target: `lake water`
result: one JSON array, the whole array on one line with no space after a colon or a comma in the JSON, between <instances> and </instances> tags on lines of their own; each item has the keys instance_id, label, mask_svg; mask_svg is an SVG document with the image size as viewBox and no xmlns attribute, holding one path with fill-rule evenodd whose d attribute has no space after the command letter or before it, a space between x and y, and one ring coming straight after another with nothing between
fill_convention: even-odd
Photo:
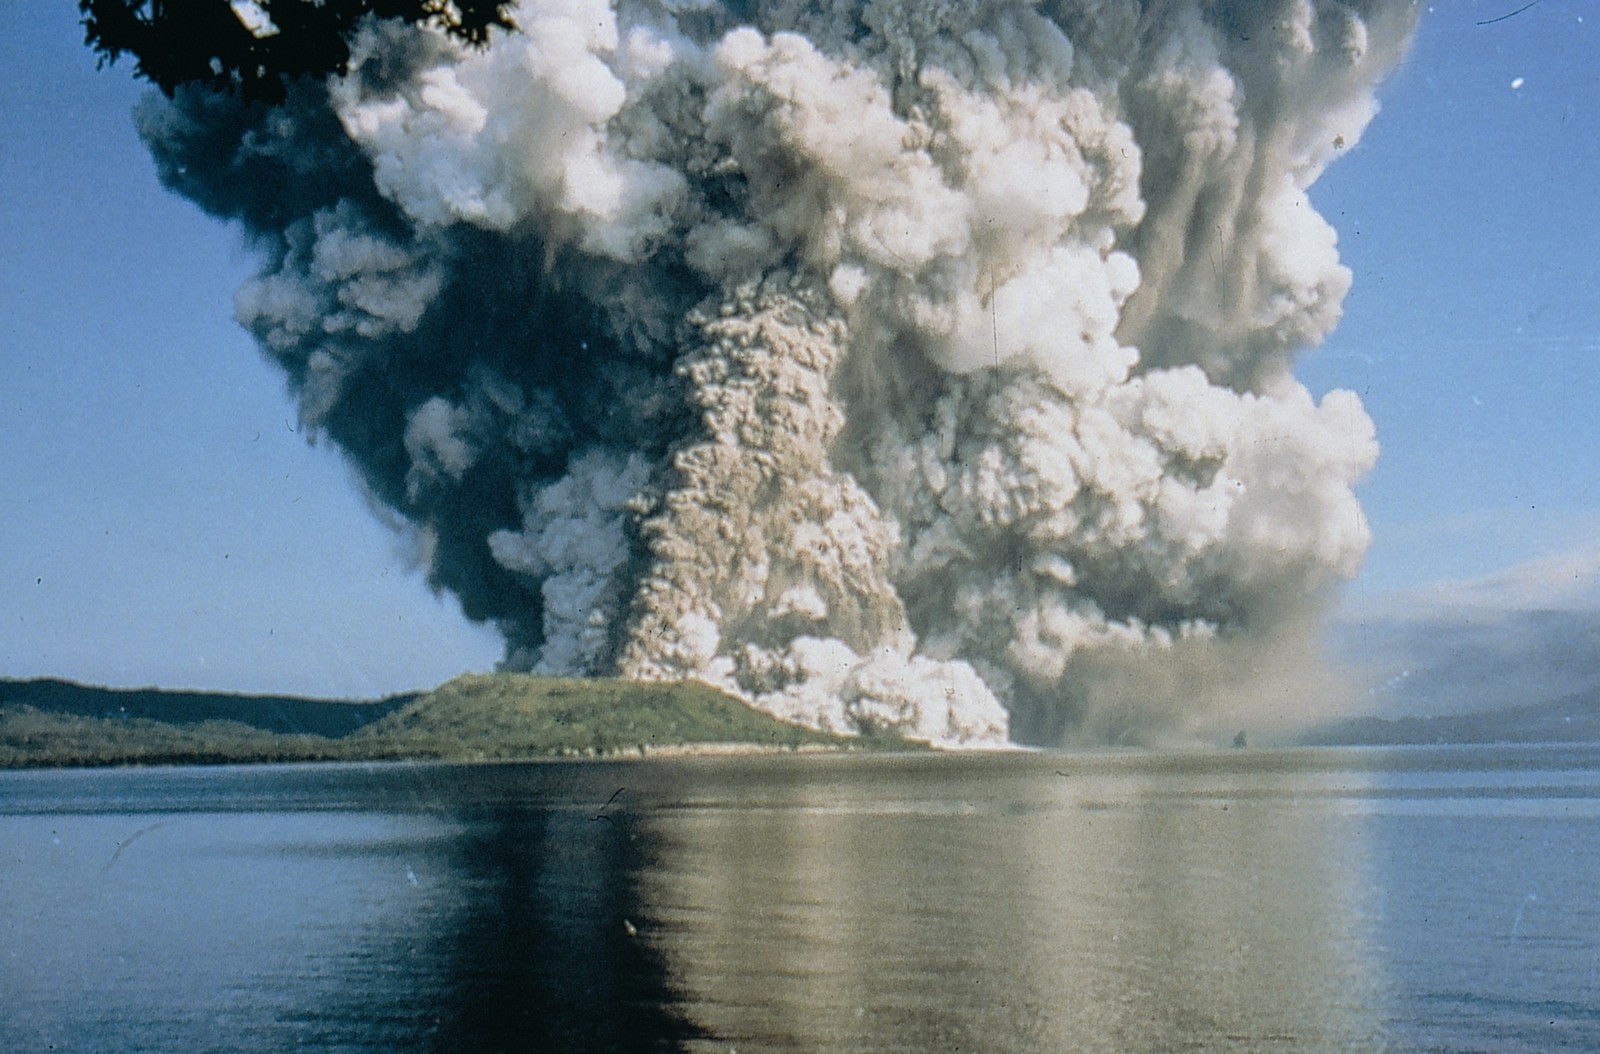
<instances>
[{"instance_id":1,"label":"lake water","mask_svg":"<svg viewBox=\"0 0 1600 1054\"><path fill-rule=\"evenodd\" d=\"M1256 751L1188 755L796 756L482 766L358 765L0 773L0 1050L117 1052L674 1051L706 1052L1589 1051L1600 1049L1600 750L1586 747Z\"/></svg>"}]
</instances>

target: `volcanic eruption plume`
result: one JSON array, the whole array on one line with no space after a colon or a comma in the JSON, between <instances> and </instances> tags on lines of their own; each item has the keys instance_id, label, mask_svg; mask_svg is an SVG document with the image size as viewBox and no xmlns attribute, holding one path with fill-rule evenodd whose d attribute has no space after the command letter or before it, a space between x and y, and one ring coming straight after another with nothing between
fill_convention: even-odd
<instances>
[{"instance_id":1,"label":"volcanic eruption plume","mask_svg":"<svg viewBox=\"0 0 1600 1054\"><path fill-rule=\"evenodd\" d=\"M1369 535L1351 488L1377 456L1372 425L1351 392L1315 399L1292 377L1293 356L1331 330L1351 279L1305 189L1374 115L1373 86L1403 53L1416 13L1402 0L997 0L963 3L934 0L527 0L513 12L518 29L471 48L429 28L369 19L355 34L348 74L292 84L279 106L194 87L142 105L139 124L168 186L242 226L263 266L238 295L238 316L286 373L307 427L341 447L371 495L419 533L430 582L504 634L508 667L546 672L708 680L778 715L841 731L885 729L943 742L1129 740L1189 731L1250 680L1310 660L1307 632L1329 590L1356 571Z\"/></svg>"}]
</instances>

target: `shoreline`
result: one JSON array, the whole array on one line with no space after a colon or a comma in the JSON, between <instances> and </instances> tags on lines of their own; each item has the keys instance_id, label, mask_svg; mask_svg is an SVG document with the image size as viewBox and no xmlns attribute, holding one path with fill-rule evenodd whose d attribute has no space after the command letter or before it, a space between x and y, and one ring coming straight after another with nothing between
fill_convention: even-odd
<instances>
[{"instance_id":1,"label":"shoreline","mask_svg":"<svg viewBox=\"0 0 1600 1054\"><path fill-rule=\"evenodd\" d=\"M370 702L335 702L288 697L90 687L57 680L0 681L0 769L143 767L340 762L415 761L473 762L743 756L796 752L823 753L931 750L932 746L887 735L845 736L817 731L780 720L706 684L536 677L524 674L470 674L429 691Z\"/></svg>"}]
</instances>

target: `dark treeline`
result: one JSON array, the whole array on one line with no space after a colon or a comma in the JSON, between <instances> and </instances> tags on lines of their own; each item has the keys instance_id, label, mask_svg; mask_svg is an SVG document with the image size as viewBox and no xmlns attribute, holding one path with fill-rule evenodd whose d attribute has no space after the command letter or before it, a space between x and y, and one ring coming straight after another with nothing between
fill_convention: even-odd
<instances>
[{"instance_id":1,"label":"dark treeline","mask_svg":"<svg viewBox=\"0 0 1600 1054\"><path fill-rule=\"evenodd\" d=\"M373 702L334 702L299 698L93 688L55 680L0 680L0 768L135 764L193 764L396 759L485 760L607 756L717 744L773 749L864 747L897 749L911 746L894 739L849 741L781 722L706 684L547 678L519 674L465 675L425 694L400 695Z\"/></svg>"},{"instance_id":2,"label":"dark treeline","mask_svg":"<svg viewBox=\"0 0 1600 1054\"><path fill-rule=\"evenodd\" d=\"M79 0L86 41L106 65L126 55L133 57L136 73L170 95L183 85L198 84L222 91L236 91L249 99L275 103L284 97L286 81L301 77L346 72L351 56L349 40L359 21L369 17L432 24L473 45L485 44L493 28L514 29L505 0L254 0L252 7L265 18L250 24L230 0Z\"/></svg>"},{"instance_id":3,"label":"dark treeline","mask_svg":"<svg viewBox=\"0 0 1600 1054\"><path fill-rule=\"evenodd\" d=\"M12 680L0 679L0 707L29 706L44 712L118 720L140 719L187 726L210 721L230 721L275 734L309 734L331 737L342 736L391 713L418 697L420 693L408 693L377 701L359 702L321 700L290 696L168 691L154 688L118 689L91 687L54 679Z\"/></svg>"}]
</instances>

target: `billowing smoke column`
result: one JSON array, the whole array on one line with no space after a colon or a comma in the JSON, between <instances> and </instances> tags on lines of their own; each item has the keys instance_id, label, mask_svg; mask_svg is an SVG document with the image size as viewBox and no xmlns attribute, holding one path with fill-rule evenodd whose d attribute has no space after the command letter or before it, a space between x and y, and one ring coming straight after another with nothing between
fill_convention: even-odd
<instances>
[{"instance_id":1,"label":"billowing smoke column","mask_svg":"<svg viewBox=\"0 0 1600 1054\"><path fill-rule=\"evenodd\" d=\"M1373 116L1373 85L1401 54L1416 15L1397 0L1058 0L1054 2L529 0L514 13L521 30L474 51L426 29L373 21L360 30L349 75L293 88L280 108L194 90L144 107L140 124L169 186L243 227L265 263L238 297L239 316L288 375L306 425L343 448L373 496L419 532L431 581L505 634L508 666L548 672L703 678L784 716L835 730L891 729L940 742L1132 740L1185 732L1263 668L1295 668L1321 598L1359 565L1369 534L1351 489L1377 455L1372 426L1352 393L1315 400L1291 376L1292 355L1332 329L1350 278L1305 189Z\"/></svg>"}]
</instances>

